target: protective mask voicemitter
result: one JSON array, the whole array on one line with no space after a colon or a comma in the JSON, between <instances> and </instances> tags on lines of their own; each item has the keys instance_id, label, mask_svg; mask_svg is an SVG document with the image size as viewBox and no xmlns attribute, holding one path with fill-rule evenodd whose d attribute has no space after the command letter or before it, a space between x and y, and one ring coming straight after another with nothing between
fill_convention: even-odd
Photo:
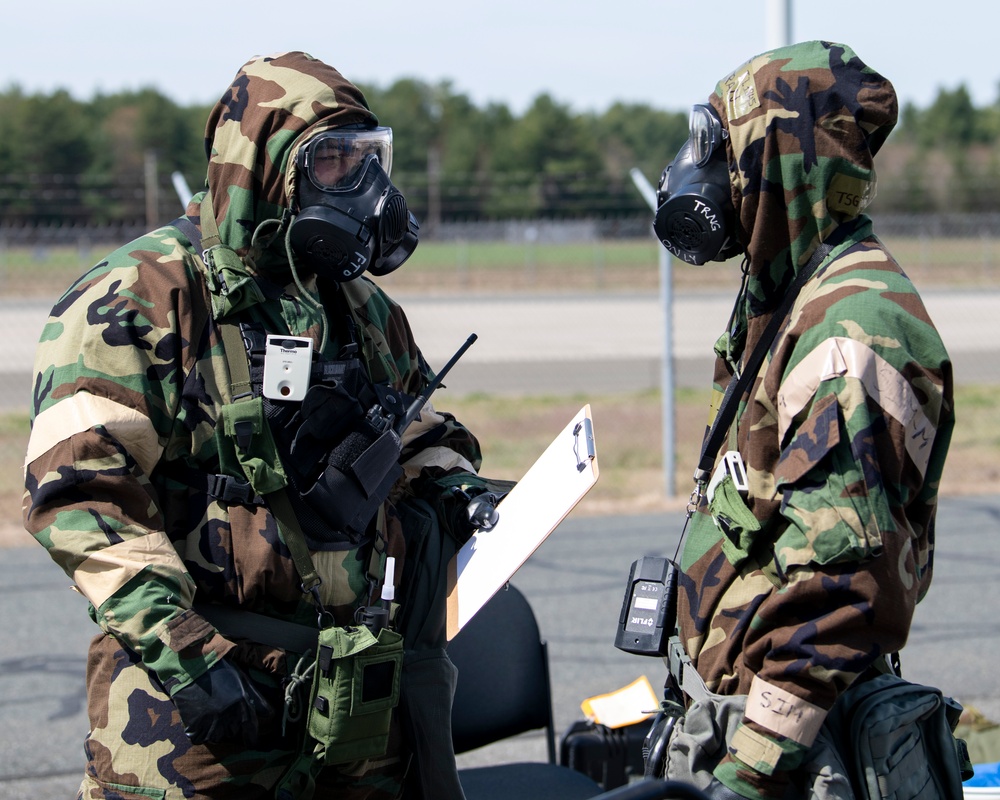
<instances>
[{"instance_id":1,"label":"protective mask voicemitter","mask_svg":"<svg viewBox=\"0 0 1000 800\"><path fill-rule=\"evenodd\" d=\"M297 195L299 210L291 225L290 241L297 254L315 271L341 281L352 280L367 271L375 275L384 275L399 267L416 248L418 226L402 194L390 181L388 172L391 167L391 128L376 128L369 130L332 130L319 134L302 147L297 157L299 176Z\"/></svg>"},{"instance_id":2,"label":"protective mask voicemitter","mask_svg":"<svg viewBox=\"0 0 1000 800\"><path fill-rule=\"evenodd\" d=\"M722 143L721 122L713 135L702 130L703 107L695 107L699 114L692 113L691 136L662 174L657 193L657 206L653 226L656 236L672 255L688 263L700 265L712 260L723 261L737 254L741 249L735 237L734 208L731 200L728 167Z\"/></svg>"}]
</instances>

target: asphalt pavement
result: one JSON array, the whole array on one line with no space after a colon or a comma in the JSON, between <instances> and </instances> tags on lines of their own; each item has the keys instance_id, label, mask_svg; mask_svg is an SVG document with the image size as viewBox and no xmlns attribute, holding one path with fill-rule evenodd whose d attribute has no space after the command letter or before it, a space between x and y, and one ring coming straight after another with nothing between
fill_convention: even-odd
<instances>
[{"instance_id":1,"label":"asphalt pavement","mask_svg":"<svg viewBox=\"0 0 1000 800\"><path fill-rule=\"evenodd\" d=\"M0 754L0 800L52 800L72 797L81 778L84 761L82 743L87 730L84 678L86 647L96 628L86 615L86 604L40 546L0 550ZM549 645L557 737L582 716L580 704L585 698L620 688L644 674L658 691L665 674L661 660L625 654L612 646L630 564L642 555L673 556L681 528L681 512L648 515L606 517L571 514L516 573L512 581L530 600ZM1000 580L1000 495L943 499L939 514L934 580L928 597L917 609L909 642L902 655L904 675L912 681L934 685L995 720L1000 720L1000 684L996 677L1000 654ZM546 758L542 735L527 734L459 756L462 766Z\"/></svg>"}]
</instances>

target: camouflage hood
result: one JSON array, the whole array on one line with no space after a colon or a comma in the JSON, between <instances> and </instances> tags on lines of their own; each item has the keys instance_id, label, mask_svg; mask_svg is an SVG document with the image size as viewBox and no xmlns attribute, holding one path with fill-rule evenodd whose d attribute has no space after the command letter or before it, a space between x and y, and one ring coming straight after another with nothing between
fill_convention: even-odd
<instances>
[{"instance_id":1,"label":"camouflage hood","mask_svg":"<svg viewBox=\"0 0 1000 800\"><path fill-rule=\"evenodd\" d=\"M773 309L799 268L804 265L820 241L829 239L840 225L858 219L847 239L852 242L871 234L870 220L860 213L876 189L873 159L897 121L897 99L891 83L862 62L851 49L841 44L813 41L778 49L751 59L720 81L710 100L730 134L726 147L740 239L751 259L746 312L751 319Z\"/></svg>"},{"instance_id":2,"label":"camouflage hood","mask_svg":"<svg viewBox=\"0 0 1000 800\"><path fill-rule=\"evenodd\" d=\"M222 241L243 256L250 254L253 233L263 221L283 218L290 209L295 181L294 158L299 146L312 135L328 129L356 123L376 125L377 121L361 91L333 68L301 51L252 58L242 67L209 116L206 129L206 148L209 158L207 178ZM264 253L254 254L258 267L283 267L287 262L281 237L277 237Z\"/></svg>"}]
</instances>

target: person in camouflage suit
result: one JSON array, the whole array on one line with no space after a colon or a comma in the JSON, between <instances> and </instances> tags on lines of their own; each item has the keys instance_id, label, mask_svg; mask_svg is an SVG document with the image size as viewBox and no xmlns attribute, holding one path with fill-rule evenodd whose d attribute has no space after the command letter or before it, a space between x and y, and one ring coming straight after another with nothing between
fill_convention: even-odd
<instances>
[{"instance_id":1,"label":"person in camouflage suit","mask_svg":"<svg viewBox=\"0 0 1000 800\"><path fill-rule=\"evenodd\" d=\"M214 259L209 270L197 239L208 234L206 192L195 195L181 218L114 251L71 286L54 307L38 346L30 444L26 459L25 525L75 583L101 631L91 642L87 671L89 732L81 798L269 798L297 751L299 730L282 726L282 688L298 654L222 633L193 609L199 603L252 611L269 618L317 628L317 606L306 593L271 505L250 492L240 500L220 498L209 480L246 481L222 418L235 399L221 331L224 325L254 322L270 333L308 337L328 359L353 342L370 384L385 384L410 399L433 380L400 307L366 277L341 282L319 277L290 253L284 235L297 210L296 152L316 134L345 126L371 130L378 122L361 92L334 69L304 53L292 52L247 61L212 112L207 123L208 180L220 242L239 258ZM477 440L466 428L428 403L402 437L401 476L361 537L308 543L320 583L317 597L339 626L353 622L355 609L379 597L368 570L375 543L403 564L405 545L398 506L411 496L431 505L444 532L460 540L473 532L466 513L470 498L499 486L476 475L482 458ZM410 756L395 723L384 757L324 768L316 777L316 793L334 798L398 797ZM263 460L258 467L259 493L288 483L280 462Z\"/></svg>"},{"instance_id":2,"label":"person in camouflage suit","mask_svg":"<svg viewBox=\"0 0 1000 800\"><path fill-rule=\"evenodd\" d=\"M874 157L897 121L897 102L893 86L844 45L813 41L773 50L751 59L719 82L708 103L720 127L702 126L703 141L692 152L711 150L722 171L724 215L730 215L730 236L711 252L686 259L696 264L744 252L744 282L727 332L716 345L715 390L719 398L755 347L794 279L822 243L834 245L800 290L749 389L740 399L728 446L742 457L748 486L743 493L718 484L709 503L706 481L698 485L681 555L678 606L678 638L708 693L674 729L667 752L666 775L692 781L716 798L850 797L850 790L820 754L823 721L840 694L905 645L915 605L931 582L938 486L954 422L952 372L948 355L916 289L879 239L863 209L875 189ZM661 201L672 193L671 177L686 152L683 148L660 184ZM664 243L683 258L685 242L668 236Z\"/></svg>"}]
</instances>

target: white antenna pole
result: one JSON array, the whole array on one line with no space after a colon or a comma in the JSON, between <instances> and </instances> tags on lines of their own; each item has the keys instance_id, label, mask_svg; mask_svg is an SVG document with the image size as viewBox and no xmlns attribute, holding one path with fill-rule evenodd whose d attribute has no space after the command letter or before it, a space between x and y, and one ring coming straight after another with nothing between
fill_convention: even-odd
<instances>
[{"instance_id":1,"label":"white antenna pole","mask_svg":"<svg viewBox=\"0 0 1000 800\"><path fill-rule=\"evenodd\" d=\"M175 190L181 203L182 209L186 208L193 195L183 175L180 171L174 171L171 175L171 179Z\"/></svg>"}]
</instances>

